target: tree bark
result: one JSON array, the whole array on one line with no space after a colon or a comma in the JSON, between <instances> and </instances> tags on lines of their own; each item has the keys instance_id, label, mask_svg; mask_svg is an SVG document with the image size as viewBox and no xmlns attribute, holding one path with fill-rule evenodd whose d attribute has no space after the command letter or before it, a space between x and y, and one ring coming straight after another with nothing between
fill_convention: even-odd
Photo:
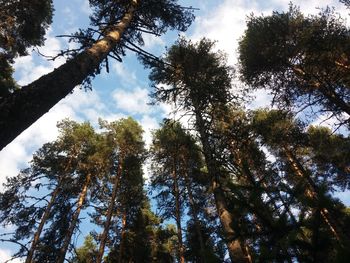
<instances>
[{"instance_id":1,"label":"tree bark","mask_svg":"<svg viewBox=\"0 0 350 263\"><path fill-rule=\"evenodd\" d=\"M58 183L54 191L52 192L50 200L48 204L42 217L37 230L35 234L34 235L30 250L28 252L27 257L25 263L32 263L33 256L40 237L41 233L49 215L52 207L58 194L63 183L63 180L71 166L72 165L73 157L70 157L67 164L64 169L63 175L60 176ZM73 151L74 153L75 149L73 146Z\"/></svg>"},{"instance_id":2,"label":"tree bark","mask_svg":"<svg viewBox=\"0 0 350 263\"><path fill-rule=\"evenodd\" d=\"M80 213L86 198L88 190L91 180L91 175L90 172L87 176L83 189L79 196L76 210L73 215L71 224L70 224L65 237L62 248L60 250L59 257L57 261L57 263L62 263L64 262L68 247L70 243L72 235L76 226Z\"/></svg>"},{"instance_id":3,"label":"tree bark","mask_svg":"<svg viewBox=\"0 0 350 263\"><path fill-rule=\"evenodd\" d=\"M179 263L183 263L185 262L184 255L184 250L182 236L181 216L181 212L180 210L181 206L180 201L180 196L179 192L178 179L176 168L176 163L174 159L172 175L173 177L173 194L175 198L175 215L177 228L178 246Z\"/></svg>"},{"instance_id":4,"label":"tree bark","mask_svg":"<svg viewBox=\"0 0 350 263\"><path fill-rule=\"evenodd\" d=\"M122 217L122 223L121 238L119 252L118 263L122 263L123 255L124 246L125 240L126 222L127 224L126 219L126 211L124 211Z\"/></svg>"},{"instance_id":5,"label":"tree bark","mask_svg":"<svg viewBox=\"0 0 350 263\"><path fill-rule=\"evenodd\" d=\"M102 262L102 258L104 253L104 250L108 233L113 213L116 196L119 185L120 180L123 167L122 165L122 161L121 159L118 165L117 172L117 173L115 178L113 187L112 194L109 205L107 211L106 221L105 221L103 233L102 232L100 243L98 255L96 261L96 263L98 263Z\"/></svg>"},{"instance_id":6,"label":"tree bark","mask_svg":"<svg viewBox=\"0 0 350 263\"><path fill-rule=\"evenodd\" d=\"M17 91L0 101L0 151L20 134L48 111L63 98L73 91L74 87L82 83L89 75L93 74L102 62L115 47L120 40L124 32L132 20L133 16L138 4L138 0L131 0L131 5L119 23L111 30L106 33L104 37L82 52L75 57L48 74L43 76L37 80Z\"/></svg>"},{"instance_id":7,"label":"tree bark","mask_svg":"<svg viewBox=\"0 0 350 263\"><path fill-rule=\"evenodd\" d=\"M184 174L184 176L186 188L188 195L190 206L191 211L192 215L195 225L196 231L198 236L200 247L200 252L201 256L200 261L202 263L206 263L205 254L205 248L204 241L201 229L200 223L198 217L198 211L196 205L194 201L193 195L191 189L190 183L187 171L185 171ZM186 163L186 161L187 160L183 159L184 163ZM187 167L187 165L184 166Z\"/></svg>"},{"instance_id":8,"label":"tree bark","mask_svg":"<svg viewBox=\"0 0 350 263\"><path fill-rule=\"evenodd\" d=\"M246 250L244 244L241 244L236 234L236 232L233 226L234 220L234 216L229 212L225 196L220 184L219 180L219 176L216 165L211 148L209 143L209 139L205 130L204 120L203 119L200 112L198 110L195 112L196 120L196 125L198 129L203 148L204 155L210 177L211 177L211 184L216 206L217 211L222 228L225 239L226 244L228 248L230 258L233 263L251 263L251 256L246 254Z\"/></svg>"},{"instance_id":9,"label":"tree bark","mask_svg":"<svg viewBox=\"0 0 350 263\"><path fill-rule=\"evenodd\" d=\"M318 82L314 84L310 83L309 84L314 87L314 89L319 91L323 96L329 102L334 105L341 111L345 112L346 113L350 116L350 104L347 102L336 93L334 89L336 88L331 85L326 84L328 83L322 83ZM303 79L306 74L306 73L302 68L294 66L292 68L296 75L300 76ZM335 64L339 66L343 66L344 67L345 65L340 63L336 61Z\"/></svg>"},{"instance_id":10,"label":"tree bark","mask_svg":"<svg viewBox=\"0 0 350 263\"><path fill-rule=\"evenodd\" d=\"M37 230L34 235L32 243L27 255L25 262L26 263L32 263L33 256L40 237L41 233L49 215L51 211L51 209L59 192L62 183L62 179L60 179L58 184L53 192L52 192L50 200L48 204L42 217Z\"/></svg>"},{"instance_id":11,"label":"tree bark","mask_svg":"<svg viewBox=\"0 0 350 263\"><path fill-rule=\"evenodd\" d=\"M313 200L317 202L319 198L317 188L315 184L304 169L303 167L294 155L290 149L286 146L284 148L284 152L291 167L295 174L299 177L307 181L309 187L306 190L306 195ZM320 208L320 214L323 220L330 230L330 231L336 239L341 246L343 243L341 238L341 234L339 230L337 230L337 227L327 209L323 207L324 208Z\"/></svg>"}]
</instances>

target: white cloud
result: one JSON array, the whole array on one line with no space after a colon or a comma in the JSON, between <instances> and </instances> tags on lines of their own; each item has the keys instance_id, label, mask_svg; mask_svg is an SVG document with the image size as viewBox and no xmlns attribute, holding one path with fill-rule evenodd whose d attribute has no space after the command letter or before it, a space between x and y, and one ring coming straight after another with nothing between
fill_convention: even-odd
<instances>
[{"instance_id":1,"label":"white cloud","mask_svg":"<svg viewBox=\"0 0 350 263\"><path fill-rule=\"evenodd\" d=\"M57 122L65 118L69 118L80 121L88 119L96 124L99 116L108 119L109 114L107 113L104 117L100 113L105 111L105 106L101 101L97 91L92 91L86 92L77 88L74 93L69 95L55 106L47 113L21 134L0 152L0 185L5 181L6 176L14 176L18 174L19 170L28 166L28 162L31 158L33 153L45 143L53 140L57 137L58 131L56 126Z\"/></svg>"},{"instance_id":2,"label":"white cloud","mask_svg":"<svg viewBox=\"0 0 350 263\"><path fill-rule=\"evenodd\" d=\"M150 92L146 89L143 89L139 87L138 87L134 89L130 91L129 91L118 89L113 92L113 98L116 103L116 107L121 110L130 114L146 114L151 112L152 111L152 107L151 106L147 104L149 100L148 93Z\"/></svg>"},{"instance_id":3,"label":"white cloud","mask_svg":"<svg viewBox=\"0 0 350 263\"><path fill-rule=\"evenodd\" d=\"M11 254L12 252L10 250L6 249L0 249L0 260L1 258L2 262L6 262L6 261L11 259ZM9 262L13 263L17 263L24 262L24 261L17 258L17 259L12 260Z\"/></svg>"},{"instance_id":4,"label":"white cloud","mask_svg":"<svg viewBox=\"0 0 350 263\"><path fill-rule=\"evenodd\" d=\"M136 73L127 68L126 68L125 64L115 61L113 61L112 68L115 73L120 77L120 83L135 84L137 80Z\"/></svg>"},{"instance_id":5,"label":"white cloud","mask_svg":"<svg viewBox=\"0 0 350 263\"><path fill-rule=\"evenodd\" d=\"M157 119L149 116L148 115L144 115L140 121L140 123L142 126L144 131L144 135L143 137L146 144L148 147L152 142L152 131L158 128L159 128L159 123Z\"/></svg>"},{"instance_id":6,"label":"white cloud","mask_svg":"<svg viewBox=\"0 0 350 263\"><path fill-rule=\"evenodd\" d=\"M18 83L23 86L28 84L42 76L52 71L64 63L65 59L61 57L54 60L49 60L46 58L37 54L34 50L30 55L24 57L20 57L15 60L14 66L17 77ZM40 54L51 57L57 55L63 48L62 44L56 37L52 36L53 33L51 27L47 32L45 36L46 40L43 46L38 48Z\"/></svg>"},{"instance_id":7,"label":"white cloud","mask_svg":"<svg viewBox=\"0 0 350 263\"><path fill-rule=\"evenodd\" d=\"M148 52L150 52L150 50L155 50L159 51L159 49L161 49L165 47L165 43L163 39L161 37L150 34L143 34L142 36L144 40L145 44L144 48L147 49Z\"/></svg>"}]
</instances>

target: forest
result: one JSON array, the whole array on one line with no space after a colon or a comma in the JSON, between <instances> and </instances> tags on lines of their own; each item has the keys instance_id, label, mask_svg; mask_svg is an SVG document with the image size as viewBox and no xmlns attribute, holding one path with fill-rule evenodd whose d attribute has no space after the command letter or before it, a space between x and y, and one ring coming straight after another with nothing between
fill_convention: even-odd
<instances>
[{"instance_id":1,"label":"forest","mask_svg":"<svg viewBox=\"0 0 350 263\"><path fill-rule=\"evenodd\" d=\"M186 32L194 21L197 9L177 0L88 0L91 11L89 26L63 37L76 45L57 53L66 61L51 72L24 86L16 82L14 62L35 47L43 46L55 12L53 0L0 0L0 150L5 147L80 85L87 93L96 88L92 83L104 70L109 72L111 61L123 62L125 56L134 53L148 75L151 105L170 105L178 117L167 116L152 133L150 146L144 140L144 129L138 119L130 116L112 120L99 118L98 124L66 118L57 123L58 136L36 150L26 168L7 178L0 192L0 248L11 243L14 252L6 262L108 263L179 262L217 263L292 262L344 263L350 261L350 207L335 194L350 192L350 24L332 6L322 9L315 15L309 15L291 2L287 10L264 14L252 14L247 17L245 33L239 38L237 66L228 64L226 53L216 48L217 41L204 37L196 41L181 33L160 57L145 49L145 33L159 38L168 31ZM264 91L272 96L271 106L262 108L247 107L257 91ZM332 120L332 125L312 122L322 116ZM350 13L350 0L339 0L340 4Z\"/></svg>"}]
</instances>

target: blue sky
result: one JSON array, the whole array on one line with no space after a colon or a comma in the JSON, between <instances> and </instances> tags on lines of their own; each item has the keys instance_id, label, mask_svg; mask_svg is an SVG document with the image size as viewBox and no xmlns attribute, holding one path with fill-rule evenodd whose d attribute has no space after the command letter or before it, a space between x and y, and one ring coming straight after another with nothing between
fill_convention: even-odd
<instances>
[{"instance_id":1,"label":"blue sky","mask_svg":"<svg viewBox=\"0 0 350 263\"><path fill-rule=\"evenodd\" d=\"M149 82L147 77L148 73L137 60L134 54L128 52L122 63L111 61L109 75L104 70L93 82L93 90L85 92L77 87L74 92L65 98L5 148L0 153L0 184L4 182L6 176L15 176L21 168L26 167L34 151L44 143L55 139L57 135L56 122L62 119L68 117L78 121L89 121L96 126L99 117L109 120L115 120L122 117L131 116L138 120L144 128L146 142L150 144L151 136L151 130L157 128L159 122L171 112L171 108L165 105L153 106L148 105ZM197 1L191 0L189 1L181 1L183 5L197 7L201 10L195 11L196 19L190 29L184 35L197 41L204 36L218 41L217 48L225 51L228 55L228 62L233 65L237 62L236 57L237 41L244 31L246 16L252 13L259 14L269 14L274 10L287 10L290 0L269 0L265 1L231 0L218 1L214 0L203 0ZM55 55L58 51L71 45L64 39L55 37L56 35L69 34L88 24L88 17L90 10L87 0L54 0L55 13L53 23L47 33L45 46L39 48L41 54L49 55ZM51 71L64 63L63 59L48 61L32 52L29 56L18 58L15 64L15 77L20 85L24 85ZM178 32L171 32L160 38L145 36L145 50L160 56L165 51L165 47L173 44L177 37ZM312 0L304 1L298 0L292 2L300 6L303 13L318 13L316 7L335 6L337 11L347 17L349 12L335 0ZM269 105L269 97L263 92L258 92L253 103L254 107ZM11 255L10 247L0 244L0 261ZM343 194L341 198L350 204L348 195Z\"/></svg>"}]
</instances>

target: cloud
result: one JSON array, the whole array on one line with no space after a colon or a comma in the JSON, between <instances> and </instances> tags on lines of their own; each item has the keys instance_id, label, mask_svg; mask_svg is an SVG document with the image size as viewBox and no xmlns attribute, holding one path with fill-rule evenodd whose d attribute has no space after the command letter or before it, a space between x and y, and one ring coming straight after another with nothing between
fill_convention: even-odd
<instances>
[{"instance_id":1,"label":"cloud","mask_svg":"<svg viewBox=\"0 0 350 263\"><path fill-rule=\"evenodd\" d=\"M116 108L121 110L132 115L139 114L146 114L151 112L152 111L152 107L151 106L147 104L149 100L148 93L149 93L148 89L143 89L139 87L138 87L134 89L130 91L129 91L118 89L113 92L112 96L114 100L116 103Z\"/></svg>"},{"instance_id":2,"label":"cloud","mask_svg":"<svg viewBox=\"0 0 350 263\"><path fill-rule=\"evenodd\" d=\"M119 83L134 84L137 82L137 78L135 72L132 71L126 68L125 64L120 63L116 61L114 61L112 67L113 71L120 77L120 79Z\"/></svg>"},{"instance_id":3,"label":"cloud","mask_svg":"<svg viewBox=\"0 0 350 263\"><path fill-rule=\"evenodd\" d=\"M53 61L39 55L34 50L28 56L20 57L16 59L14 64L15 72L15 76L17 81L19 85L26 85L32 82L42 76L52 71L61 65L65 62L65 58L58 58ZM51 57L52 56L56 56L63 48L62 44L56 37L52 36L53 33L51 27L47 32L45 36L45 42L44 46L38 48L40 54Z\"/></svg>"},{"instance_id":4,"label":"cloud","mask_svg":"<svg viewBox=\"0 0 350 263\"><path fill-rule=\"evenodd\" d=\"M159 122L156 118L146 115L144 115L140 121L140 123L142 126L144 131L144 135L143 137L145 142L147 146L151 145L152 141L152 131L158 128L159 128Z\"/></svg>"},{"instance_id":5,"label":"cloud","mask_svg":"<svg viewBox=\"0 0 350 263\"><path fill-rule=\"evenodd\" d=\"M56 139L58 132L56 125L58 121L60 121L65 118L68 118L79 121L89 120L96 124L99 116L100 117L108 119L111 114L107 111L105 106L102 102L97 92L93 91L86 92L77 88L74 93L70 94L56 105L47 113L21 134L0 152L0 167L2 168L0 171L0 186L5 180L6 176L11 177L17 175L20 170L28 166L28 162L31 158L33 153L45 143Z\"/></svg>"},{"instance_id":6,"label":"cloud","mask_svg":"<svg viewBox=\"0 0 350 263\"><path fill-rule=\"evenodd\" d=\"M6 262L12 258L11 255L11 251L7 249L0 249L0 260L1 258L2 262ZM13 263L18 263L23 262L23 261L17 258L18 259L14 259L9 262Z\"/></svg>"},{"instance_id":7,"label":"cloud","mask_svg":"<svg viewBox=\"0 0 350 263\"><path fill-rule=\"evenodd\" d=\"M150 34L146 34L146 33L142 35L143 38L145 43L144 48L147 49L148 52L151 52L152 50L160 52L159 51L159 49L161 49L165 47L165 42L161 37Z\"/></svg>"}]
</instances>

